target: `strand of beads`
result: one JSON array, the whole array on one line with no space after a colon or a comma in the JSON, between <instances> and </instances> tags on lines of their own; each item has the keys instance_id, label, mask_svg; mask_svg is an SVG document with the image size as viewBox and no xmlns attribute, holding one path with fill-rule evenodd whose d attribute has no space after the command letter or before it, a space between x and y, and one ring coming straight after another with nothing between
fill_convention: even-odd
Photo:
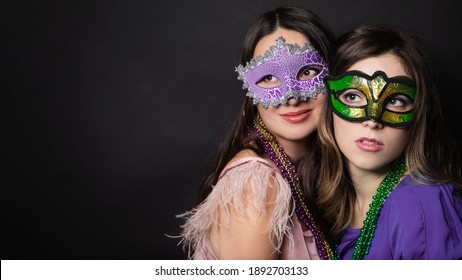
<instances>
[{"instance_id":1,"label":"strand of beads","mask_svg":"<svg viewBox=\"0 0 462 280\"><path fill-rule=\"evenodd\" d=\"M318 253L321 259L336 259L338 258L334 251L332 250L323 234L319 229L312 215L304 201L298 176L295 167L291 162L288 156L278 144L274 137L266 128L266 127L258 114L254 121L255 128L258 136L264 147L266 153L279 169L283 176L289 184L295 204L295 210L298 216L307 227L312 231L318 251Z\"/></svg>"},{"instance_id":2,"label":"strand of beads","mask_svg":"<svg viewBox=\"0 0 462 280\"><path fill-rule=\"evenodd\" d=\"M386 199L394 188L399 182L401 178L407 170L405 159L401 158L381 183L376 193L373 197L373 200L366 215L366 219L364 220L360 235L356 244L352 258L355 260L365 259L368 254L377 225L377 221L380 215L380 212Z\"/></svg>"}]
</instances>

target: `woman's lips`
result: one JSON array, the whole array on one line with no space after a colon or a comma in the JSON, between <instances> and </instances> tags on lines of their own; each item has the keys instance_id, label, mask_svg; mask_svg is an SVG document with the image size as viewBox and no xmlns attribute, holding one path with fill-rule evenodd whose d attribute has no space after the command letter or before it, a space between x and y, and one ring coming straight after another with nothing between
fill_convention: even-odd
<instances>
[{"instance_id":1,"label":"woman's lips","mask_svg":"<svg viewBox=\"0 0 462 280\"><path fill-rule=\"evenodd\" d=\"M292 123L296 123L301 122L305 120L310 116L312 111L308 109L304 110L298 110L300 111L286 113L281 115L285 120Z\"/></svg>"},{"instance_id":2,"label":"woman's lips","mask_svg":"<svg viewBox=\"0 0 462 280\"><path fill-rule=\"evenodd\" d=\"M367 138L363 137L355 141L358 148L364 151L371 152L375 152L380 151L384 147L383 143L378 140L371 138Z\"/></svg>"}]
</instances>

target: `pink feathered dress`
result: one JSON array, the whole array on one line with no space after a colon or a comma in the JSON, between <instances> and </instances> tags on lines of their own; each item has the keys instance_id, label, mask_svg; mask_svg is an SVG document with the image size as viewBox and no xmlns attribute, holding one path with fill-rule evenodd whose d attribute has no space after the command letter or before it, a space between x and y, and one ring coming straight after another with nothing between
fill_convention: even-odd
<instances>
[{"instance_id":1,"label":"pink feathered dress","mask_svg":"<svg viewBox=\"0 0 462 280\"><path fill-rule=\"evenodd\" d=\"M194 253L190 258L204 260L214 260L218 259L211 249L209 238L210 227L217 226L217 209L229 214L231 209L235 209L239 213L243 213L246 201L243 193L254 195L260 208L265 210L267 188L271 181L276 182L273 187L277 188L276 203L269 225L269 231L274 237L275 249L280 252L280 259L307 259L319 259L313 235L309 229L304 231L295 213L290 187L276 166L271 162L258 157L245 157L229 164L224 168L217 183L207 198L199 206L181 216L187 218L181 235L183 246Z\"/></svg>"}]
</instances>

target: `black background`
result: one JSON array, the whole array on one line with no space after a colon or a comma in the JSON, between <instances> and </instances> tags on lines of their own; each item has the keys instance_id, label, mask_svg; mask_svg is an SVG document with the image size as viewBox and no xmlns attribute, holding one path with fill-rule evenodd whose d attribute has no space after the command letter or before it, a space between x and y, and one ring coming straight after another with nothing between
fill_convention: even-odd
<instances>
[{"instance_id":1,"label":"black background","mask_svg":"<svg viewBox=\"0 0 462 280\"><path fill-rule=\"evenodd\" d=\"M326 21L338 35L363 23L381 22L390 24L423 39L432 53L442 97L446 122L452 134L460 134L460 67L462 63L462 19L457 0L383 1L307 1L222 1L216 0L184 1L25 1L2 1L2 96L6 96L2 111L6 126L3 149L6 167L1 194L2 259L185 259L177 240L165 236L178 234L180 221L174 216L191 208L194 204L197 186L212 163L220 139L237 112L244 94L233 70L237 66L241 43L251 22L263 12L281 5L303 6L311 9Z\"/></svg>"}]
</instances>

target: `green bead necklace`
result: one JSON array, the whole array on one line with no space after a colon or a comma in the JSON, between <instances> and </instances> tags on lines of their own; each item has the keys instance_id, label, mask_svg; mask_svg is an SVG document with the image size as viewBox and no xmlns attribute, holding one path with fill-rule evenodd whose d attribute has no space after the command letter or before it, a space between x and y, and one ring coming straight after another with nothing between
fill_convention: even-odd
<instances>
[{"instance_id":1,"label":"green bead necklace","mask_svg":"<svg viewBox=\"0 0 462 280\"><path fill-rule=\"evenodd\" d=\"M355 246L353 256L352 255L353 260L364 260L368 254L377 225L377 221L379 217L382 208L386 199L394 188L399 182L401 178L407 170L405 159L402 157L381 183L376 193L373 197L372 203L369 206L369 210L366 215L359 237Z\"/></svg>"}]
</instances>

